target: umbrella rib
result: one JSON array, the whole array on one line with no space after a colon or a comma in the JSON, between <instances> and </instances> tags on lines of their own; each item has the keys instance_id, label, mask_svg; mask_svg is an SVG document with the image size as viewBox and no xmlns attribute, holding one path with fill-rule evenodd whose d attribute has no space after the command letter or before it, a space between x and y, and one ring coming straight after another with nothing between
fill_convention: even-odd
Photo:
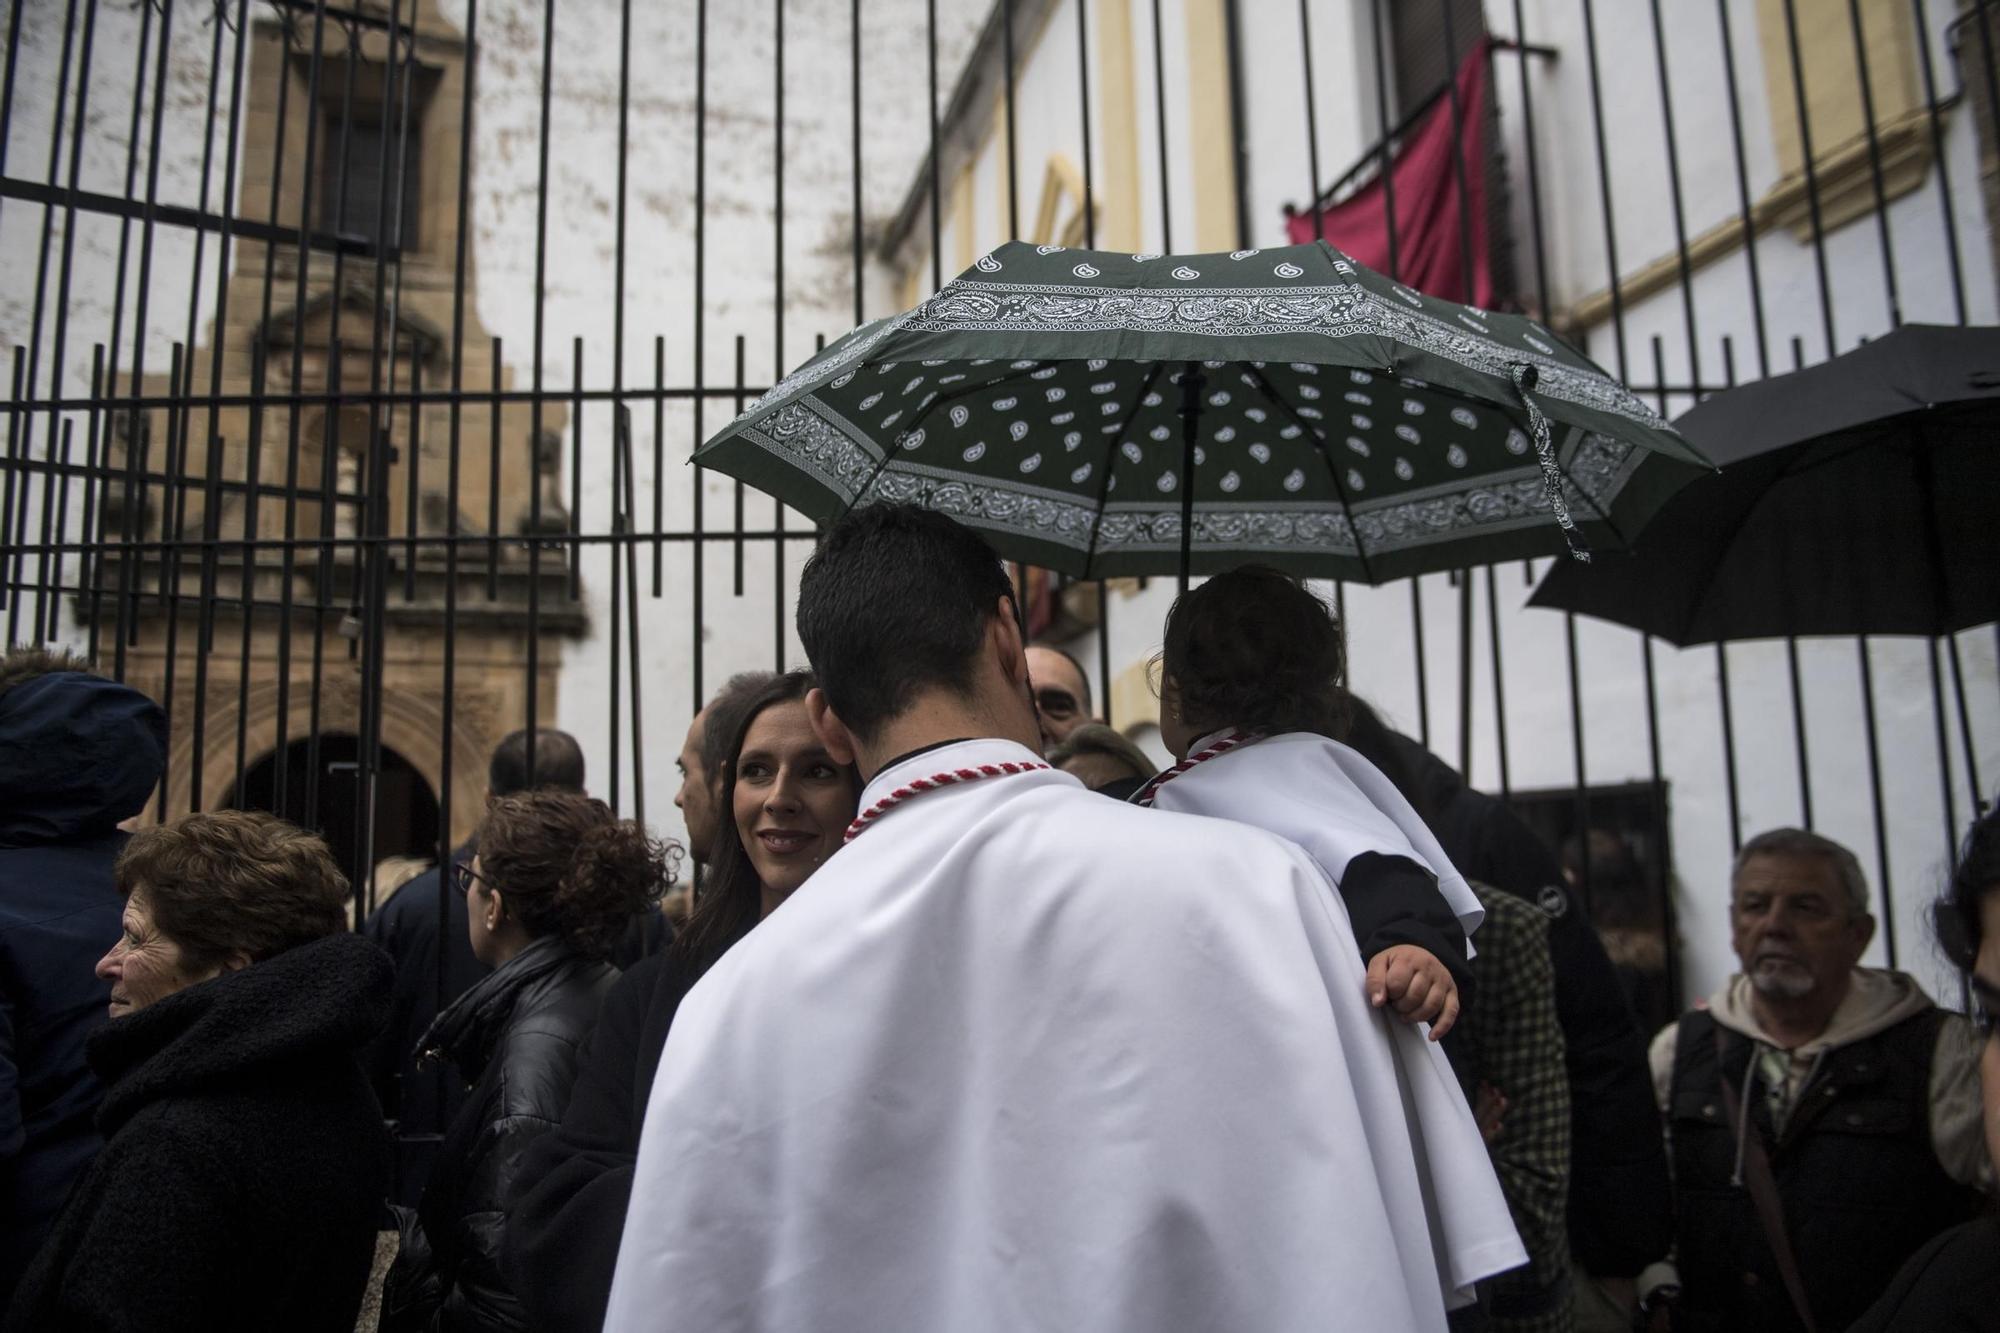
<instances>
[{"instance_id":1,"label":"umbrella rib","mask_svg":"<svg viewBox=\"0 0 2000 1333\"><path fill-rule=\"evenodd\" d=\"M1057 363L1042 361L1030 368L999 376L950 394L941 394L920 411L909 427L896 435L899 440L920 426L936 408L954 402L959 399L1035 373ZM893 441L885 450L868 479L842 510L842 517L851 512L873 488L895 454L898 447Z\"/></svg>"},{"instance_id":2,"label":"umbrella rib","mask_svg":"<svg viewBox=\"0 0 2000 1333\"><path fill-rule=\"evenodd\" d=\"M1164 363L1155 361L1135 399L1134 404L1116 434L1111 437L1102 461L1102 474L1099 481L1098 497L1091 530L1090 544L1087 548L1082 578L1090 578L1107 499L1110 479L1113 472L1118 451L1137 416L1144 406L1144 400L1164 370Z\"/></svg>"},{"instance_id":3,"label":"umbrella rib","mask_svg":"<svg viewBox=\"0 0 2000 1333\"><path fill-rule=\"evenodd\" d=\"M1358 525L1354 522L1351 502L1345 485L1323 435L1312 423L1301 417L1293 406L1279 395L1262 372L1254 365L1249 365L1249 372L1266 398L1283 411L1314 441L1339 497L1341 506L1348 519L1364 581L1371 586L1378 586L1367 555Z\"/></svg>"}]
</instances>

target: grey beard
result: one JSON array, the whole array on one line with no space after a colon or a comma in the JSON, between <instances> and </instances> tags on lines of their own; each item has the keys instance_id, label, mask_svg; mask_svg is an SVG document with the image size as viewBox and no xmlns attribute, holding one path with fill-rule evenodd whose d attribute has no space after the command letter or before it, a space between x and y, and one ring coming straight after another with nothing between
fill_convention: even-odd
<instances>
[{"instance_id":1,"label":"grey beard","mask_svg":"<svg viewBox=\"0 0 2000 1333\"><path fill-rule=\"evenodd\" d=\"M1816 982L1810 973L1796 967L1764 965L1754 969L1749 976L1753 987L1762 994L1772 999L1802 999L1816 988Z\"/></svg>"}]
</instances>

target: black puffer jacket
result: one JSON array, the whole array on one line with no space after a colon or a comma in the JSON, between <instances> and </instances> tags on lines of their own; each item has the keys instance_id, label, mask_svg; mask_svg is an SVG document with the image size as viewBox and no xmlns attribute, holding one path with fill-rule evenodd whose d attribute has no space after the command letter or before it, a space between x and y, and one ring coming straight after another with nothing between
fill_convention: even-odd
<instances>
[{"instance_id":1,"label":"black puffer jacket","mask_svg":"<svg viewBox=\"0 0 2000 1333\"><path fill-rule=\"evenodd\" d=\"M465 1105L447 1132L419 1209L421 1233L395 1278L394 1328L424 1327L458 1333L527 1329L529 1320L499 1266L509 1209L525 1185L520 1172L527 1148L558 1124L567 1106L579 1063L579 1050L594 1025L602 1000L620 974L610 963L582 958L555 936L543 937L475 986L441 1015L422 1043L427 1058L447 1058L473 1086Z\"/></svg>"},{"instance_id":2,"label":"black puffer jacket","mask_svg":"<svg viewBox=\"0 0 2000 1333\"><path fill-rule=\"evenodd\" d=\"M392 965L378 948L353 935L318 940L185 990L110 1022L89 1041L89 1059L108 1089L97 1120L106 1144L71 1193L45 1246L23 1279L3 1327L10 1333L221 1330L345 1333L353 1328L372 1260L389 1175L390 1145L377 1102L359 1064L358 1051L386 1021Z\"/></svg>"}]
</instances>

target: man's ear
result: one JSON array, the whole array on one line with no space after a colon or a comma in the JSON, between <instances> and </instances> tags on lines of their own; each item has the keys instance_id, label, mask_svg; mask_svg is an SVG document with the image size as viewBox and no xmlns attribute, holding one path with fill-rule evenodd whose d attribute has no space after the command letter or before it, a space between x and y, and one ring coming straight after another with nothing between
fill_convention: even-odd
<instances>
[{"instance_id":1,"label":"man's ear","mask_svg":"<svg viewBox=\"0 0 2000 1333\"><path fill-rule=\"evenodd\" d=\"M822 690L816 687L808 691L805 699L811 727L830 757L840 764L853 765L857 764L857 747L849 731L833 711Z\"/></svg>"},{"instance_id":2,"label":"man's ear","mask_svg":"<svg viewBox=\"0 0 2000 1333\"><path fill-rule=\"evenodd\" d=\"M484 790L482 799L484 808L491 808L496 799L495 793L489 787Z\"/></svg>"},{"instance_id":3,"label":"man's ear","mask_svg":"<svg viewBox=\"0 0 2000 1333\"><path fill-rule=\"evenodd\" d=\"M1851 925L1855 935L1855 952L1857 957L1864 952L1872 941L1876 928L1876 920L1871 914L1863 913L1857 915Z\"/></svg>"},{"instance_id":4,"label":"man's ear","mask_svg":"<svg viewBox=\"0 0 2000 1333\"><path fill-rule=\"evenodd\" d=\"M1025 647L1014 599L1009 595L1002 595L996 602L989 638L998 666L1009 683L1025 690L1029 688L1030 675L1025 655Z\"/></svg>"}]
</instances>

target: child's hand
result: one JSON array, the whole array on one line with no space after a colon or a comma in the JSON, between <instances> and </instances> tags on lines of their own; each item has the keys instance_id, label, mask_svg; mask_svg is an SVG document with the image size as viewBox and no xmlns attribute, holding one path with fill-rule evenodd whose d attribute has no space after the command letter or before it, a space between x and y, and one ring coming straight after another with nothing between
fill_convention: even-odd
<instances>
[{"instance_id":1,"label":"child's hand","mask_svg":"<svg viewBox=\"0 0 2000 1333\"><path fill-rule=\"evenodd\" d=\"M1457 986L1448 969L1429 951L1417 945L1403 944L1384 949L1370 960L1367 976L1369 1002L1376 1007L1391 1006L1404 1021L1431 1023L1431 1041L1441 1040L1455 1023L1460 1011Z\"/></svg>"}]
</instances>

